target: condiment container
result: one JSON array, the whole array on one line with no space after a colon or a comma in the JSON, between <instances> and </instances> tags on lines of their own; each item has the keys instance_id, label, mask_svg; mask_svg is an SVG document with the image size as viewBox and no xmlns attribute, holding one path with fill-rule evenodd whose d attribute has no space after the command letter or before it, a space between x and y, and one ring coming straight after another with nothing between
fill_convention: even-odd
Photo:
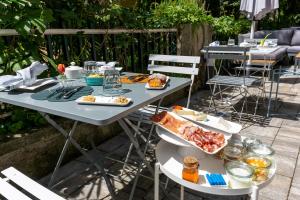
<instances>
[{"instance_id":1,"label":"condiment container","mask_svg":"<svg viewBox=\"0 0 300 200\"><path fill-rule=\"evenodd\" d=\"M244 162L248 164L249 166L253 167L254 171L253 181L263 181L267 180L269 172L269 167L270 167L272 163L270 159L261 156L253 155L248 155L244 157Z\"/></svg>"},{"instance_id":2,"label":"condiment container","mask_svg":"<svg viewBox=\"0 0 300 200\"><path fill-rule=\"evenodd\" d=\"M231 146L230 145L226 146L223 150L224 162L226 163L232 161L237 161L242 159L243 152L242 149L236 146Z\"/></svg>"},{"instance_id":3,"label":"condiment container","mask_svg":"<svg viewBox=\"0 0 300 200\"><path fill-rule=\"evenodd\" d=\"M199 179L198 168L199 164L197 158L196 158L192 156L185 156L183 162L184 162L184 166L182 172L182 178L185 180L195 183L197 183Z\"/></svg>"},{"instance_id":4,"label":"condiment container","mask_svg":"<svg viewBox=\"0 0 300 200\"><path fill-rule=\"evenodd\" d=\"M71 62L71 65L65 69L65 74L67 79L78 79L82 78L83 69L81 67L77 66L75 66L75 62Z\"/></svg>"},{"instance_id":5,"label":"condiment container","mask_svg":"<svg viewBox=\"0 0 300 200\"><path fill-rule=\"evenodd\" d=\"M248 137L244 139L243 142L243 146L246 147L244 148L248 150L251 146L256 145L262 144L262 143L259 139Z\"/></svg>"},{"instance_id":6,"label":"condiment container","mask_svg":"<svg viewBox=\"0 0 300 200\"><path fill-rule=\"evenodd\" d=\"M252 145L248 148L248 152L253 154L255 154L259 156L265 157L272 158L273 154L274 154L274 150L269 145L263 144L259 144L255 145Z\"/></svg>"},{"instance_id":7,"label":"condiment container","mask_svg":"<svg viewBox=\"0 0 300 200\"><path fill-rule=\"evenodd\" d=\"M230 146L234 146L239 148L243 150L244 147L243 142L240 136L239 138L237 134L236 136L232 136L230 140L228 141L228 145Z\"/></svg>"},{"instance_id":8,"label":"condiment container","mask_svg":"<svg viewBox=\"0 0 300 200\"><path fill-rule=\"evenodd\" d=\"M234 161L230 162L227 162L225 165L225 169L229 182L229 186L234 189L242 188L246 188L251 186L252 182L252 177L254 172L252 167L242 162Z\"/></svg>"}]
</instances>

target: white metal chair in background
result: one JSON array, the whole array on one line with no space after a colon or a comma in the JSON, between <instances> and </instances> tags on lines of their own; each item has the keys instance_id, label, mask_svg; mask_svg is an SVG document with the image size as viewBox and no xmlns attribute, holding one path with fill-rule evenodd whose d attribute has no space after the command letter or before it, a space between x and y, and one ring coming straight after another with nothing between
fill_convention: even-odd
<instances>
[{"instance_id":1,"label":"white metal chair in background","mask_svg":"<svg viewBox=\"0 0 300 200\"><path fill-rule=\"evenodd\" d=\"M250 48L244 47L235 47L237 46L227 47L218 46L216 47L206 47L205 50L206 51L205 55L206 59L216 59L221 60L237 61L241 62L240 67L242 72L238 76L230 72L230 68L234 69L231 64L228 68L223 68L222 61L218 69L214 66L215 73L212 78L209 73L210 71L209 69L207 70L209 79L206 83L210 86L211 92L211 99L209 108L214 107L215 112L217 112L217 106L215 100L217 96L220 96L222 103L232 108L239 116L239 122L244 112L244 108L247 103L247 98L251 95L248 88L255 88L259 89L259 93L254 100L255 102L254 117L258 107L259 98L261 97L261 93L263 93L262 78L258 77L254 77L247 75L246 60L247 62L248 54ZM237 110L231 102L231 101L238 96L242 96L243 98L241 110L238 112ZM232 89L233 91L229 98L223 98L223 93L227 90ZM220 74L222 68L228 74L220 75Z\"/></svg>"},{"instance_id":2,"label":"white metal chair in background","mask_svg":"<svg viewBox=\"0 0 300 200\"><path fill-rule=\"evenodd\" d=\"M0 199L4 198L10 200L30 200L34 199L47 200L66 200L53 192L29 178L19 171L12 167L9 167L1 172L2 178L0 175Z\"/></svg>"},{"instance_id":3,"label":"white metal chair in background","mask_svg":"<svg viewBox=\"0 0 300 200\"><path fill-rule=\"evenodd\" d=\"M186 107L188 108L190 104L190 99L195 76L198 75L199 70L196 65L200 63L200 56L187 56L167 55L149 54L149 60L150 64L148 66L148 71L152 74L155 72L166 74L177 74L189 76L191 80L191 85L190 83L189 89ZM153 134L155 125L151 122L150 117L161 110L166 110L167 108L160 107L161 103L163 99L161 99L156 106L150 105L145 107L141 109L137 112L129 116L128 117L127 122L133 121L137 122L135 133L135 138L138 134L146 144L143 151L144 155L146 153L148 148L149 142ZM134 182L132 191L130 197L132 200L134 192L142 166L142 161L139 166L136 178ZM146 137L140 132L145 130L141 129L142 123L146 124L151 125L151 127ZM123 170L125 169L127 164L133 148L133 144L130 145L126 158L124 162Z\"/></svg>"}]
</instances>

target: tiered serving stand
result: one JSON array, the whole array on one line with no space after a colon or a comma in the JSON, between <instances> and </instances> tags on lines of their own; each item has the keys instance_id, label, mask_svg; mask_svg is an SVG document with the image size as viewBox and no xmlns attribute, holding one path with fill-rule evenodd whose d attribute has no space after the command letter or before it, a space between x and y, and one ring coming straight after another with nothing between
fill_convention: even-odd
<instances>
[{"instance_id":1,"label":"tiered serving stand","mask_svg":"<svg viewBox=\"0 0 300 200\"><path fill-rule=\"evenodd\" d=\"M199 149L180 139L158 126L157 126L156 130L158 134L162 139L158 144L156 150L156 156L157 162L155 166L155 184L154 199L159 200L159 175L162 173L175 182L181 185L180 199L183 200L184 198L184 188L187 188L204 193L216 195L230 196L243 195L251 194L251 200L258 200L258 191L270 183L274 177L276 169L276 163L273 161L269 171L269 176L267 180L263 182L254 182L250 187L244 188L233 189L228 186L228 182L224 167L224 161L218 158L214 155L209 155L205 153ZM199 162L199 182L196 184L182 179L183 159L186 155L191 155L196 157ZM227 184L227 186L211 186L207 181L204 174L210 174L212 173L217 173L222 174Z\"/></svg>"}]
</instances>

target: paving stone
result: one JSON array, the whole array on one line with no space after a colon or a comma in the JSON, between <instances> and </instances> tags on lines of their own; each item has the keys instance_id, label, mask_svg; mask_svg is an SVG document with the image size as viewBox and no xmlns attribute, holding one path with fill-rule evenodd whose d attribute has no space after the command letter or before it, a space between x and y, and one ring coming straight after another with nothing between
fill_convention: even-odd
<instances>
[{"instance_id":1,"label":"paving stone","mask_svg":"<svg viewBox=\"0 0 300 200\"><path fill-rule=\"evenodd\" d=\"M277 134L278 130L280 129L276 127L267 127L252 125L254 126L251 126L241 131L242 133L254 135L260 136L267 137L271 139L274 139Z\"/></svg>"},{"instance_id":2,"label":"paving stone","mask_svg":"<svg viewBox=\"0 0 300 200\"><path fill-rule=\"evenodd\" d=\"M299 200L300 198L300 188L292 186L290 189L290 194L289 192L288 200Z\"/></svg>"},{"instance_id":3,"label":"paving stone","mask_svg":"<svg viewBox=\"0 0 300 200\"><path fill-rule=\"evenodd\" d=\"M279 130L278 134L279 136L283 136L291 138L298 140L299 140L299 145L300 143L300 128L298 128L290 126L291 127L281 127Z\"/></svg>"},{"instance_id":4,"label":"paving stone","mask_svg":"<svg viewBox=\"0 0 300 200\"><path fill-rule=\"evenodd\" d=\"M266 187L261 190L260 189L259 195L261 195L264 197L274 200L282 200L287 199L290 186L291 182L291 178L283 176L276 174L272 182Z\"/></svg>"},{"instance_id":5,"label":"paving stone","mask_svg":"<svg viewBox=\"0 0 300 200\"><path fill-rule=\"evenodd\" d=\"M274 141L275 141L282 144L291 145L296 147L294 148L300 147L300 140L299 140L292 138L280 135L277 135Z\"/></svg>"},{"instance_id":6,"label":"paving stone","mask_svg":"<svg viewBox=\"0 0 300 200\"><path fill-rule=\"evenodd\" d=\"M294 128L292 127L300 128L300 120L298 119L293 120L285 119L284 121L283 119L282 127L289 127Z\"/></svg>"},{"instance_id":7,"label":"paving stone","mask_svg":"<svg viewBox=\"0 0 300 200\"><path fill-rule=\"evenodd\" d=\"M289 177L293 177L295 167L296 163L296 160L297 159L284 156L277 154L276 155L275 153L274 158L277 164L277 168L276 172L277 174Z\"/></svg>"},{"instance_id":8,"label":"paving stone","mask_svg":"<svg viewBox=\"0 0 300 200\"><path fill-rule=\"evenodd\" d=\"M292 182L292 185L296 187L300 188L300 162L299 157L300 159L300 154L299 154L296 167Z\"/></svg>"},{"instance_id":9,"label":"paving stone","mask_svg":"<svg viewBox=\"0 0 300 200\"><path fill-rule=\"evenodd\" d=\"M65 165L61 166L56 175L54 182L55 183L59 182L59 181L68 178L66 177L71 177L75 176L85 170L86 170L87 167L89 167L89 165L85 163L78 162L75 160L70 162ZM52 173L51 173L40 180L39 182L44 185L47 185L50 180Z\"/></svg>"},{"instance_id":10,"label":"paving stone","mask_svg":"<svg viewBox=\"0 0 300 200\"><path fill-rule=\"evenodd\" d=\"M281 127L282 124L284 120L281 118L279 118L273 117L270 122L269 125L269 126L276 127Z\"/></svg>"},{"instance_id":11,"label":"paving stone","mask_svg":"<svg viewBox=\"0 0 300 200\"><path fill-rule=\"evenodd\" d=\"M275 140L273 144L272 143L272 148L275 150L276 154L277 154L289 157L296 158L297 158L299 151L299 146L290 144L288 143L284 143L281 141Z\"/></svg>"}]
</instances>

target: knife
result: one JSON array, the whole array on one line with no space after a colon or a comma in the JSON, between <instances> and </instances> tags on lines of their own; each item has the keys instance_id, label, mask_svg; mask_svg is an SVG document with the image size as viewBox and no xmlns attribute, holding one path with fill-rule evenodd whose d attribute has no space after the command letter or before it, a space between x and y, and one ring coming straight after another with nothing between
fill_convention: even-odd
<instances>
[{"instance_id":1,"label":"knife","mask_svg":"<svg viewBox=\"0 0 300 200\"><path fill-rule=\"evenodd\" d=\"M69 98L74 94L84 87L86 86L79 86L75 88L64 94L63 97L64 99L68 99Z\"/></svg>"}]
</instances>

